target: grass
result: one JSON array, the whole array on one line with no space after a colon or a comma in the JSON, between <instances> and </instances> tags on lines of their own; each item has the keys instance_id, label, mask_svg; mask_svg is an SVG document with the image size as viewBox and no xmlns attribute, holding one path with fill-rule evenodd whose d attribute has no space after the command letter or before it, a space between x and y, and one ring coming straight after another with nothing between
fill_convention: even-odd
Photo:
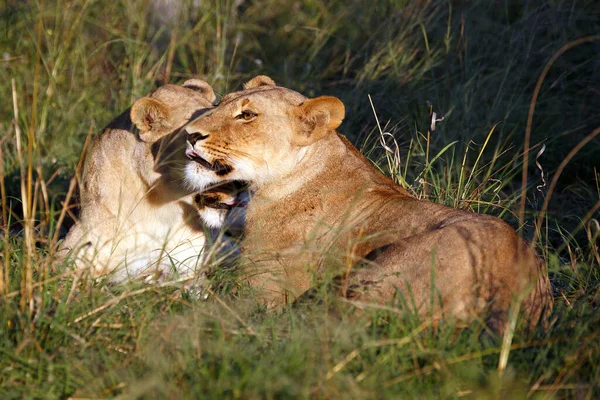
<instances>
[{"instance_id":1,"label":"grass","mask_svg":"<svg viewBox=\"0 0 600 400\"><path fill-rule=\"evenodd\" d=\"M600 124L598 108L600 40L592 39L566 50L549 65L553 55L573 41L599 33L600 19L593 1L387 1L381 2L288 0L183 2L177 22L161 20L166 14L134 1L6 1L1 4L0 139L2 217L0 301L0 398L198 398L202 397L259 398L291 397L348 398L597 398L600 394L600 259L598 255L599 139L585 140ZM361 311L319 289L318 299L274 314L255 308L250 291L228 270L219 274L220 288L205 301L180 294L176 286L110 285L78 275L52 260L52 242L65 234L76 213L76 199L65 200L88 134L96 131L157 85L197 76L210 82L221 95L257 74L268 74L277 82L311 96L325 94L339 96L347 106L347 118L340 129L383 170L418 197L503 218L532 240L547 261L556 301L548 329L527 330L519 321L510 348L507 369L498 371L503 338L483 334L480 322L459 329L451 320L436 329L410 312L401 302ZM521 197L525 134L534 91L538 93L532 120L526 197ZM442 119L430 130L432 112ZM536 84L547 64L549 68L537 91ZM569 152L580 144L581 148L571 160Z\"/></svg>"}]
</instances>

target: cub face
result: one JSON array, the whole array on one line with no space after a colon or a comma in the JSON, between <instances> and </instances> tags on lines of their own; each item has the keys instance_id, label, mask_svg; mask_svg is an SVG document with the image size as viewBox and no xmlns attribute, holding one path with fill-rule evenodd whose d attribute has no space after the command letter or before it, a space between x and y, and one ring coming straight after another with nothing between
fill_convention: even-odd
<instances>
[{"instance_id":1,"label":"cub face","mask_svg":"<svg viewBox=\"0 0 600 400\"><path fill-rule=\"evenodd\" d=\"M297 92L278 86L268 77L259 76L247 83L243 91L231 93L224 97L218 106L184 126L187 133L186 154L189 160L185 170L185 179L193 189L202 191L223 182L236 180L248 182L253 189L268 183L276 182L291 172L306 153L307 147L335 130L344 116L344 106L338 99L326 96L315 99L307 99Z\"/></svg>"}]
</instances>

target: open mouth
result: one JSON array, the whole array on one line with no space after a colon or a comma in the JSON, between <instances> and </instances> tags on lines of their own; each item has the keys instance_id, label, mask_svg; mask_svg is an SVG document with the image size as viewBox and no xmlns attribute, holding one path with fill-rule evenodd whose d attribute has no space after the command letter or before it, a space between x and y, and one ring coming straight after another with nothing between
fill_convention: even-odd
<instances>
[{"instance_id":1,"label":"open mouth","mask_svg":"<svg viewBox=\"0 0 600 400\"><path fill-rule=\"evenodd\" d=\"M214 209L231 211L235 207L239 207L243 208L247 207L248 203L246 200L240 200L236 197L229 198L224 200L220 195L211 193L206 193L202 194L197 194L194 199L195 203L200 209L205 207Z\"/></svg>"},{"instance_id":2,"label":"open mouth","mask_svg":"<svg viewBox=\"0 0 600 400\"><path fill-rule=\"evenodd\" d=\"M186 154L187 158L214 172L219 176L225 175L231 172L233 168L220 160L215 160L212 164L205 159L200 156L196 151L187 151Z\"/></svg>"}]
</instances>

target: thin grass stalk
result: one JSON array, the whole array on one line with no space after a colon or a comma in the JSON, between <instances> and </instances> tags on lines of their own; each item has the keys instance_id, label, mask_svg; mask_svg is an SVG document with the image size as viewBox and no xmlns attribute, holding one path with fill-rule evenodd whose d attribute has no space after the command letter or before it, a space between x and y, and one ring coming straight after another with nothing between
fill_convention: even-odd
<instances>
[{"instance_id":1,"label":"thin grass stalk","mask_svg":"<svg viewBox=\"0 0 600 400\"><path fill-rule=\"evenodd\" d=\"M508 325L505 329L497 369L500 374L503 374L507 366L512 343L522 302L523 298L519 298L512 306L509 311Z\"/></svg>"},{"instance_id":2,"label":"thin grass stalk","mask_svg":"<svg viewBox=\"0 0 600 400\"><path fill-rule=\"evenodd\" d=\"M230 307L212 290L208 286L207 290L209 294L215 298L220 305L221 305L245 328L250 335L256 336L257 334L253 328L246 322L242 319L238 313L237 313Z\"/></svg>"},{"instance_id":3,"label":"thin grass stalk","mask_svg":"<svg viewBox=\"0 0 600 400\"><path fill-rule=\"evenodd\" d=\"M144 62L148 59L148 53L144 54L144 46L140 46L139 43L134 43L131 52L132 63L131 78L130 103L135 103L135 93L142 80L142 67L144 66ZM145 38L148 30L146 14L145 12L142 16L140 6L144 6L139 2L132 2L133 6L138 6L138 8L133 8L132 12L134 12L141 18L136 19L137 25L137 29L136 36L139 38ZM132 24L128 28L129 34L131 34Z\"/></svg>"},{"instance_id":4,"label":"thin grass stalk","mask_svg":"<svg viewBox=\"0 0 600 400\"><path fill-rule=\"evenodd\" d=\"M53 275L45 280L33 284L34 288L42 287L47 284L59 281L70 277L79 272L77 271L68 270L61 274L57 275ZM17 291L11 291L6 294L6 298L13 298L18 295L19 295L20 291L16 290Z\"/></svg>"},{"instance_id":5,"label":"thin grass stalk","mask_svg":"<svg viewBox=\"0 0 600 400\"><path fill-rule=\"evenodd\" d=\"M9 261L10 257L9 244L9 240L8 213L7 215L8 206L6 198L5 178L4 171L4 154L2 146L4 144L0 142L0 195L2 207L2 221L4 232L3 238L4 244L3 265L0 269L0 293L8 294L9 288L9 282L10 278L8 273L9 269Z\"/></svg>"},{"instance_id":6,"label":"thin grass stalk","mask_svg":"<svg viewBox=\"0 0 600 400\"><path fill-rule=\"evenodd\" d=\"M7 212L8 208L6 197L5 177L4 170L4 161L3 140L0 144L0 196L2 207L2 213L1 211L2 219L2 223L4 228L7 234L8 216Z\"/></svg>"},{"instance_id":7,"label":"thin grass stalk","mask_svg":"<svg viewBox=\"0 0 600 400\"><path fill-rule=\"evenodd\" d=\"M41 49L43 25L43 8L44 4L42 0L40 4L37 31L37 46L34 77L33 84L32 106L31 117L28 132L27 155L27 160L26 173L23 157L23 153L20 141L20 129L16 136L19 138L18 148L18 155L21 172L21 198L23 213L23 220L25 247L24 263L22 265L21 299L20 304L21 311L23 312L28 304L31 313L33 305L33 275L34 239L34 219L32 214L34 210L32 201L33 191L33 158L35 139L36 116L41 58ZM18 126L18 106L15 82L13 78L12 82L13 96L13 104L15 115L15 127Z\"/></svg>"},{"instance_id":8,"label":"thin grass stalk","mask_svg":"<svg viewBox=\"0 0 600 400\"><path fill-rule=\"evenodd\" d=\"M398 348L402 347L408 344L413 340L425 329L431 325L431 320L427 320L407 335L401 338L395 338L379 340L362 345L360 348L355 349L348 354L343 360L339 362L326 373L326 380L330 380L333 376L345 368L345 366L358 356L360 356L360 352L373 348L377 348L385 346L394 346Z\"/></svg>"},{"instance_id":9,"label":"thin grass stalk","mask_svg":"<svg viewBox=\"0 0 600 400\"><path fill-rule=\"evenodd\" d=\"M597 264L600 266L600 255L598 252L598 246L596 245L596 241L600 232L600 227L598 221L594 219L594 220L590 221L587 225L586 233L589 241L592 253L593 254ZM592 233L592 223L595 223L596 229L595 233Z\"/></svg>"},{"instance_id":10,"label":"thin grass stalk","mask_svg":"<svg viewBox=\"0 0 600 400\"><path fill-rule=\"evenodd\" d=\"M94 124L92 123L89 128L81 155L75 170L74 175L71 180L69 186L61 211L59 218L56 225L52 239L49 245L50 253L50 257L47 258L48 262L53 259L56 252L56 245L60 232L61 227L70 204L70 201L75 190L76 184L79 180L79 173L81 170L85 157L91 136L94 129Z\"/></svg>"},{"instance_id":11,"label":"thin grass stalk","mask_svg":"<svg viewBox=\"0 0 600 400\"><path fill-rule=\"evenodd\" d=\"M453 365L467 361L481 358L490 355L496 354L502 352L502 347L492 347L477 352L469 353L453 358L448 358L444 361L446 365ZM397 377L383 383L383 387L389 387L420 375L429 374L440 367L434 364L419 368ZM510 345L510 350L517 350L521 349L546 346L570 340L567 338L553 338L514 344ZM593 334L585 337L583 340L597 340L597 335Z\"/></svg>"},{"instance_id":12,"label":"thin grass stalk","mask_svg":"<svg viewBox=\"0 0 600 400\"><path fill-rule=\"evenodd\" d=\"M471 172L465 184L465 193L462 194L458 193L461 199L467 199L467 191L469 186L473 179L476 170L483 153L485 150L493 133L498 125L497 122L491 129L488 134L483 144L471 169ZM484 179L485 182L485 176Z\"/></svg>"},{"instance_id":13,"label":"thin grass stalk","mask_svg":"<svg viewBox=\"0 0 600 400\"><path fill-rule=\"evenodd\" d=\"M410 186L405 181L401 172L401 162L399 150L399 147L393 135L388 132L384 132L382 128L375 109L370 95L368 95L369 100L376 122L379 134L380 143L384 150L390 173L400 185L406 188ZM391 137L394 143L394 150L387 145L386 136ZM407 164L408 162L408 156L407 157Z\"/></svg>"},{"instance_id":14,"label":"thin grass stalk","mask_svg":"<svg viewBox=\"0 0 600 400\"><path fill-rule=\"evenodd\" d=\"M543 252L543 257L545 257L545 259L548 259L550 253L549 252L549 240L546 240ZM549 217L547 213L546 212L545 223L545 237L548 238L549 236ZM533 244L531 245L535 246L537 245Z\"/></svg>"},{"instance_id":15,"label":"thin grass stalk","mask_svg":"<svg viewBox=\"0 0 600 400\"><path fill-rule=\"evenodd\" d=\"M42 133L45 132L51 100L55 92L55 87L60 68L64 65L65 59L72 54L71 43L78 33L78 29L82 21L86 11L92 0L87 0L83 5L78 13L70 25L66 35L55 35L56 44L54 46L54 51L50 49L51 57L56 54L52 64L52 69L49 73L49 82L46 90L44 103L42 107L41 114L38 126L38 132ZM54 28L57 32L59 29L59 18L56 18ZM38 55L41 51L40 43L38 41ZM59 3L58 7L69 7ZM43 11L43 3L40 10L40 16ZM58 52L56 53L57 48Z\"/></svg>"},{"instance_id":16,"label":"thin grass stalk","mask_svg":"<svg viewBox=\"0 0 600 400\"><path fill-rule=\"evenodd\" d=\"M30 250L30 259L32 262L30 270L30 275L28 276L31 288L29 292L30 307L34 306L32 301L34 285L33 278L33 268L37 268L39 282L43 282L46 278L46 272L45 263L36 263L37 255L35 245L37 238L34 237L36 231L43 229L43 226L38 225L34 231L35 223L35 216L38 215L38 207L41 188L41 182L38 178L34 183L33 199L31 203L31 209L30 213L31 219L31 235L32 247ZM41 305L39 306L43 308L43 296ZM41 291L43 291L43 285L41 286Z\"/></svg>"},{"instance_id":17,"label":"thin grass stalk","mask_svg":"<svg viewBox=\"0 0 600 400\"><path fill-rule=\"evenodd\" d=\"M221 6L222 2L216 2L216 40L214 46L215 67L214 76L216 77L220 77L224 76L224 60L222 56L226 50L222 49L225 45L226 40L225 35L223 31L223 20Z\"/></svg>"},{"instance_id":18,"label":"thin grass stalk","mask_svg":"<svg viewBox=\"0 0 600 400\"><path fill-rule=\"evenodd\" d=\"M177 34L175 30L173 30L170 36L170 40L168 50L167 62L165 70L164 83L168 84L170 80L176 45Z\"/></svg>"},{"instance_id":19,"label":"thin grass stalk","mask_svg":"<svg viewBox=\"0 0 600 400\"><path fill-rule=\"evenodd\" d=\"M491 178L495 173L494 172L494 167L496 166L496 162L498 161L500 157L503 153L499 147L498 146L494 149L494 153L492 157L490 162L487 165L487 170L485 174L486 179L487 178Z\"/></svg>"},{"instance_id":20,"label":"thin grass stalk","mask_svg":"<svg viewBox=\"0 0 600 400\"><path fill-rule=\"evenodd\" d=\"M116 297L113 297L104 303L90 311L80 315L72 321L67 323L66 326L71 326L80 322L103 311L119 304L122 300L152 291L157 292L160 288L171 287L188 282L194 277L185 277L174 280L162 282L155 285L145 287L135 290L127 291ZM254 333L251 327L240 321L243 325L247 327L249 332ZM209 293L214 294L213 290L208 289ZM74 273L70 271L62 276Z\"/></svg>"},{"instance_id":21,"label":"thin grass stalk","mask_svg":"<svg viewBox=\"0 0 600 400\"><path fill-rule=\"evenodd\" d=\"M590 209L586 214L581 220L576 229L571 232L571 236L575 236L581 229L585 228L587 223L592 217L600 208L600 200L598 200ZM568 243L566 241L555 251L559 254L567 247Z\"/></svg>"},{"instance_id":22,"label":"thin grass stalk","mask_svg":"<svg viewBox=\"0 0 600 400\"><path fill-rule=\"evenodd\" d=\"M431 127L430 123L427 129L426 143L425 166L425 172L422 176L426 177L429 171L429 159L430 145ZM427 185L424 179L423 186L423 198L427 199L428 195L427 194ZM429 116L429 121L432 121L433 117L433 107L434 106L430 105ZM429 47L428 49L427 48L429 54Z\"/></svg>"},{"instance_id":23,"label":"thin grass stalk","mask_svg":"<svg viewBox=\"0 0 600 400\"><path fill-rule=\"evenodd\" d=\"M456 141L452 141L444 146L430 161L429 164L431 165L433 164L444 154L453 146L458 142ZM427 171L428 170L424 169L418 174L417 181L423 184L423 186L427 185L428 183L421 177L426 175ZM432 176L432 181L435 180L433 174ZM431 185L435 187L435 182L431 184Z\"/></svg>"},{"instance_id":24,"label":"thin grass stalk","mask_svg":"<svg viewBox=\"0 0 600 400\"><path fill-rule=\"evenodd\" d=\"M43 222L44 226L49 226L51 217L50 212L50 202L48 190L48 182L44 179L41 165L38 163L36 170L37 175L43 201L40 206L41 208L43 205ZM42 208L39 209L42 211Z\"/></svg>"},{"instance_id":25,"label":"thin grass stalk","mask_svg":"<svg viewBox=\"0 0 600 400\"><path fill-rule=\"evenodd\" d=\"M30 260L29 261L30 249L28 241L30 237L30 233L28 229L29 214L28 201L28 193L26 185L26 172L21 141L22 132L19 123L19 113L18 100L15 80L11 79L12 88L13 108L14 118L13 123L15 131L15 135L18 163L19 161L20 181L21 199L23 211L23 219L25 230L25 236L26 252L24 258L21 259L21 293L20 308L22 313L25 309L28 297L28 289L27 282Z\"/></svg>"},{"instance_id":26,"label":"thin grass stalk","mask_svg":"<svg viewBox=\"0 0 600 400\"><path fill-rule=\"evenodd\" d=\"M520 221L524 221L526 188L527 182L529 146L530 144L531 132L533 120L533 116L537 100L538 99L542 84L551 67L560 56L570 49L584 43L600 39L600 35L596 35L592 36L587 36L568 43L566 44L557 51L546 64L536 84L530 106L528 114L524 143L522 179L522 185L520 199L519 217Z\"/></svg>"},{"instance_id":27,"label":"thin grass stalk","mask_svg":"<svg viewBox=\"0 0 600 400\"><path fill-rule=\"evenodd\" d=\"M454 207L458 207L459 203L463 200L461 197L462 188L467 185L464 182L467 157L469 149L469 143L466 147L464 155L462 161L458 179L458 184L457 195L454 201Z\"/></svg>"},{"instance_id":28,"label":"thin grass stalk","mask_svg":"<svg viewBox=\"0 0 600 400\"><path fill-rule=\"evenodd\" d=\"M554 191L559 178L566 166L571 160L582 148L599 134L600 134L600 127L598 127L577 144L562 161L554 175L549 187L537 220L537 226L541 226L542 221L546 212L552 195ZM535 243L538 237L538 230L535 230L531 242ZM585 216L589 218L592 214L589 213ZM594 210L595 206L591 209Z\"/></svg>"},{"instance_id":29,"label":"thin grass stalk","mask_svg":"<svg viewBox=\"0 0 600 400\"><path fill-rule=\"evenodd\" d=\"M236 39L234 43L234 46L227 73L225 83L225 89L227 90L229 87L229 81L231 73L232 73L233 67L239 44L240 44L240 40Z\"/></svg>"},{"instance_id":30,"label":"thin grass stalk","mask_svg":"<svg viewBox=\"0 0 600 400\"><path fill-rule=\"evenodd\" d=\"M36 221L35 220L35 216L37 215L37 207L39 199L40 189L40 184L39 180L33 179L33 175L32 177L33 181L32 186L33 184L33 194L31 202L30 216L32 216L32 220ZM32 226L34 226L35 222L32 222ZM36 227L39 229L39 225Z\"/></svg>"}]
</instances>

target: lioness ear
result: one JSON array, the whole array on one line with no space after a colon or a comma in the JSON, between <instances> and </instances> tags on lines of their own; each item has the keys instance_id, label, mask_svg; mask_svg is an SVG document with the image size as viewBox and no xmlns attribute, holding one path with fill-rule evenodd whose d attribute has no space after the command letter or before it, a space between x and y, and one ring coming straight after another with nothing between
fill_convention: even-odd
<instances>
[{"instance_id":1,"label":"lioness ear","mask_svg":"<svg viewBox=\"0 0 600 400\"><path fill-rule=\"evenodd\" d=\"M144 97L135 102L130 111L130 117L132 121L140 131L140 138L146 142L151 142L160 137L165 130L172 127L169 121L169 110L163 103L155 99L148 97Z\"/></svg>"},{"instance_id":2,"label":"lioness ear","mask_svg":"<svg viewBox=\"0 0 600 400\"><path fill-rule=\"evenodd\" d=\"M183 83L183 87L184 87L200 92L210 103L214 104L215 100L216 100L216 96L212 87L206 82L202 80L198 79L189 79Z\"/></svg>"},{"instance_id":3,"label":"lioness ear","mask_svg":"<svg viewBox=\"0 0 600 400\"><path fill-rule=\"evenodd\" d=\"M244 84L243 87L246 90L262 86L276 86L275 82L269 77L264 75L260 75L253 78L249 81Z\"/></svg>"},{"instance_id":4,"label":"lioness ear","mask_svg":"<svg viewBox=\"0 0 600 400\"><path fill-rule=\"evenodd\" d=\"M328 133L334 131L341 123L345 115L345 109L343 104L338 98L330 96L323 96L313 99L308 99L294 111L300 123L300 127L293 140L294 144L302 146L308 145L322 138Z\"/></svg>"}]
</instances>

